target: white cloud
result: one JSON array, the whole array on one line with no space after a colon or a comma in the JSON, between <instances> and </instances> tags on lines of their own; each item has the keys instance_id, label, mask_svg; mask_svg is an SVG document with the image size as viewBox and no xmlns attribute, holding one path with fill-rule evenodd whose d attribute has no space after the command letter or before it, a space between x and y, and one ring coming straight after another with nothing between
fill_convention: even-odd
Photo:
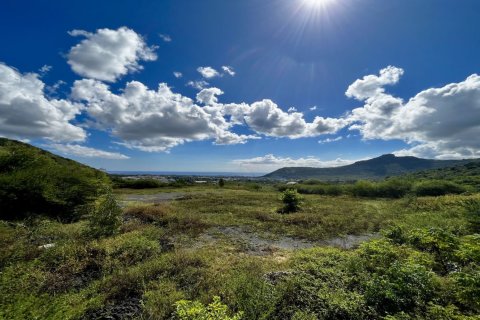
<instances>
[{"instance_id":1,"label":"white cloud","mask_svg":"<svg viewBox=\"0 0 480 320\"><path fill-rule=\"evenodd\" d=\"M209 83L203 80L198 80L196 81L190 81L186 83L186 85L195 89L200 90L204 89L205 88L209 85Z\"/></svg>"},{"instance_id":2,"label":"white cloud","mask_svg":"<svg viewBox=\"0 0 480 320\"><path fill-rule=\"evenodd\" d=\"M54 83L54 84L50 86L46 86L45 89L48 93L48 94L52 95L56 93L61 86L66 85L66 82L62 80L58 80L58 81Z\"/></svg>"},{"instance_id":3,"label":"white cloud","mask_svg":"<svg viewBox=\"0 0 480 320\"><path fill-rule=\"evenodd\" d=\"M213 105L218 103L218 97L216 96L224 94L224 93L221 89L213 87L213 88L202 89L196 96L196 100L200 103L207 105Z\"/></svg>"},{"instance_id":4,"label":"white cloud","mask_svg":"<svg viewBox=\"0 0 480 320\"><path fill-rule=\"evenodd\" d=\"M76 144L52 144L44 146L54 150L62 154L80 157L89 158L102 158L107 159L118 160L129 159L129 157L120 153L106 151L88 147L83 146Z\"/></svg>"},{"instance_id":5,"label":"white cloud","mask_svg":"<svg viewBox=\"0 0 480 320\"><path fill-rule=\"evenodd\" d=\"M165 42L171 42L172 40L171 36L166 34L159 34L159 37Z\"/></svg>"},{"instance_id":6,"label":"white cloud","mask_svg":"<svg viewBox=\"0 0 480 320\"><path fill-rule=\"evenodd\" d=\"M383 85L397 83L403 70L393 67L389 67L382 70L379 77L371 75L355 82L347 91L347 95L366 101L364 107L353 109L348 119L356 123L350 127L359 131L364 139L380 139L384 140L399 139L412 145L411 149L399 150L397 154L409 154L423 157L444 158L472 158L480 156L480 121L480 76L474 74L459 83L452 83L440 88L432 88L422 91L406 102L401 99L385 93Z\"/></svg>"},{"instance_id":7,"label":"white cloud","mask_svg":"<svg viewBox=\"0 0 480 320\"><path fill-rule=\"evenodd\" d=\"M73 36L81 36L86 37L80 43L71 48L68 54L68 61L73 71L82 76L109 82L113 82L122 76L128 73L137 71L143 68L139 63L141 61L153 61L157 59L155 52L156 47L152 46L147 46L142 36L131 29L124 27L114 30L105 28L99 29L94 33L81 30L73 30L68 33Z\"/></svg>"},{"instance_id":8,"label":"white cloud","mask_svg":"<svg viewBox=\"0 0 480 320\"><path fill-rule=\"evenodd\" d=\"M220 76L220 73L212 67L207 66L205 67L198 67L197 70L204 78L209 79Z\"/></svg>"},{"instance_id":9,"label":"white cloud","mask_svg":"<svg viewBox=\"0 0 480 320\"><path fill-rule=\"evenodd\" d=\"M317 110L317 106L314 106L309 108L310 111L314 111Z\"/></svg>"},{"instance_id":10,"label":"white cloud","mask_svg":"<svg viewBox=\"0 0 480 320\"><path fill-rule=\"evenodd\" d=\"M229 66L222 66L222 70L225 71L223 72L231 76L235 76L236 72L234 71L233 67Z\"/></svg>"},{"instance_id":11,"label":"white cloud","mask_svg":"<svg viewBox=\"0 0 480 320\"><path fill-rule=\"evenodd\" d=\"M86 136L86 132L81 128L71 123L77 115L81 113L83 106L77 103L73 103L67 100L49 98L44 94L45 84L39 79L37 74L33 73L22 74L17 70L0 62L0 135L13 138L44 138L56 141L83 141Z\"/></svg>"},{"instance_id":12,"label":"white cloud","mask_svg":"<svg viewBox=\"0 0 480 320\"><path fill-rule=\"evenodd\" d=\"M177 78L182 78L183 76L184 75L180 72L177 71L173 72L173 75Z\"/></svg>"},{"instance_id":13,"label":"white cloud","mask_svg":"<svg viewBox=\"0 0 480 320\"><path fill-rule=\"evenodd\" d=\"M290 113L293 112L297 112L298 111L297 108L293 107L291 107L286 111Z\"/></svg>"},{"instance_id":14,"label":"white cloud","mask_svg":"<svg viewBox=\"0 0 480 320\"><path fill-rule=\"evenodd\" d=\"M324 134L331 134L335 133L346 125L348 121L344 119L316 117L312 123L307 123L300 112L293 112L289 113L285 112L272 101L268 99L253 103L250 107L245 110L245 121L251 128L257 132L268 136L279 137L297 138L318 136Z\"/></svg>"},{"instance_id":15,"label":"white cloud","mask_svg":"<svg viewBox=\"0 0 480 320\"><path fill-rule=\"evenodd\" d=\"M333 160L322 160L313 156L297 158L283 157L279 157L272 154L268 154L263 156L246 159L241 159L233 160L232 164L240 166L245 169L257 172L263 172L275 170L284 167L316 167L320 168L329 167L336 167L351 164L358 160L347 160L338 158Z\"/></svg>"},{"instance_id":16,"label":"white cloud","mask_svg":"<svg viewBox=\"0 0 480 320\"><path fill-rule=\"evenodd\" d=\"M318 141L318 143L322 144L334 142L342 140L344 138L341 136L339 136L335 138L328 138L321 140Z\"/></svg>"},{"instance_id":17,"label":"white cloud","mask_svg":"<svg viewBox=\"0 0 480 320\"><path fill-rule=\"evenodd\" d=\"M52 66L48 65L43 65L39 70L39 72L42 76L48 73L52 68Z\"/></svg>"},{"instance_id":18,"label":"white cloud","mask_svg":"<svg viewBox=\"0 0 480 320\"><path fill-rule=\"evenodd\" d=\"M385 85L392 85L397 83L404 72L403 69L392 66L388 66L388 67L381 70L379 75L368 75L361 79L356 80L354 83L349 86L346 92L347 97L351 97L360 100L366 100L369 98L374 97L383 93Z\"/></svg>"},{"instance_id":19,"label":"white cloud","mask_svg":"<svg viewBox=\"0 0 480 320\"><path fill-rule=\"evenodd\" d=\"M141 83L136 81L129 82L120 94L113 93L107 85L95 80L86 79L75 81L71 97L87 102L87 112L98 128L109 131L116 137L122 139L122 144L130 148L134 148L146 151L167 151L173 147L191 141L213 139L216 144L229 144L244 143L255 136L239 135L229 131L232 124L226 121L219 107L211 106L199 107L189 98L173 93L166 84L160 84L157 91L151 90Z\"/></svg>"}]
</instances>

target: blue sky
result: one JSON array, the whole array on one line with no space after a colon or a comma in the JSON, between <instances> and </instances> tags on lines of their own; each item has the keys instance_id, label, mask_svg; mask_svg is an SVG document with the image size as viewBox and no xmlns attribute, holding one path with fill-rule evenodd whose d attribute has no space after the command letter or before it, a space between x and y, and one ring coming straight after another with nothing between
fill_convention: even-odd
<instances>
[{"instance_id":1,"label":"blue sky","mask_svg":"<svg viewBox=\"0 0 480 320\"><path fill-rule=\"evenodd\" d=\"M61 1L32 1L6 0L0 4L0 117L0 135L24 140L90 165L115 170L203 171L249 171L266 172L285 165L332 166L389 153L441 159L480 157L480 76L480 2L473 0L454 1L434 0L283 0Z\"/></svg>"}]
</instances>

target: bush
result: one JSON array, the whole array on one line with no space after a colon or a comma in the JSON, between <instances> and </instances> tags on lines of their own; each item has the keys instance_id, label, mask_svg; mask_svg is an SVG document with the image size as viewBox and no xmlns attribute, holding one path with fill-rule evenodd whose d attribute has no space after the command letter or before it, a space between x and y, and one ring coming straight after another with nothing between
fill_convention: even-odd
<instances>
[{"instance_id":1,"label":"bush","mask_svg":"<svg viewBox=\"0 0 480 320\"><path fill-rule=\"evenodd\" d=\"M449 194L460 194L466 191L465 187L449 181L431 180L423 181L415 184L413 189L414 193L418 196L439 196Z\"/></svg>"},{"instance_id":2,"label":"bush","mask_svg":"<svg viewBox=\"0 0 480 320\"><path fill-rule=\"evenodd\" d=\"M302 198L296 189L288 189L282 193L281 199L285 206L281 209L282 213L289 213L298 211L300 209L300 205Z\"/></svg>"},{"instance_id":3,"label":"bush","mask_svg":"<svg viewBox=\"0 0 480 320\"><path fill-rule=\"evenodd\" d=\"M115 198L111 192L107 192L105 195L100 198L98 202L96 207L90 215L89 217L87 234L92 237L97 238L109 236L113 235L117 233L122 223L121 219L122 211Z\"/></svg>"},{"instance_id":4,"label":"bush","mask_svg":"<svg viewBox=\"0 0 480 320\"><path fill-rule=\"evenodd\" d=\"M243 317L241 312L229 317L229 311L227 306L223 304L218 296L215 296L212 303L206 306L201 303L197 301L180 300L176 304L175 319L182 320L210 320L208 319L217 320L239 320Z\"/></svg>"},{"instance_id":5,"label":"bush","mask_svg":"<svg viewBox=\"0 0 480 320\"><path fill-rule=\"evenodd\" d=\"M169 185L168 183L164 183L156 179L151 178L129 179L124 178L120 177L112 176L112 180L115 188L121 188L142 189L157 188L164 187Z\"/></svg>"},{"instance_id":6,"label":"bush","mask_svg":"<svg viewBox=\"0 0 480 320\"><path fill-rule=\"evenodd\" d=\"M219 187L224 187L225 185L225 180L222 178L220 178L218 182Z\"/></svg>"}]
</instances>

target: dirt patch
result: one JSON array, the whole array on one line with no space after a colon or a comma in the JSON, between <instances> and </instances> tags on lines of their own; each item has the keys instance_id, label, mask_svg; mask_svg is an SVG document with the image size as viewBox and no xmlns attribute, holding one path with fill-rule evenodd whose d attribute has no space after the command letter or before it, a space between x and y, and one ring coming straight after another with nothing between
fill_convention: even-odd
<instances>
[{"instance_id":1,"label":"dirt patch","mask_svg":"<svg viewBox=\"0 0 480 320\"><path fill-rule=\"evenodd\" d=\"M262 255L271 254L276 251L281 250L287 250L291 251L301 249L305 249L320 246L331 246L346 249L351 249L356 247L361 243L377 236L376 234L360 235L349 235L321 241L311 241L285 236L281 236L265 233L260 235L246 228L233 226L231 227L217 227L211 228L197 238L195 246L199 247L219 241L223 240L232 244L246 253L252 255Z\"/></svg>"},{"instance_id":2,"label":"dirt patch","mask_svg":"<svg viewBox=\"0 0 480 320\"><path fill-rule=\"evenodd\" d=\"M126 320L138 318L141 313L141 302L139 298L131 298L129 299L112 303L108 303L101 308L96 310L92 310L86 313L84 319L89 320L97 319L114 320Z\"/></svg>"},{"instance_id":3,"label":"dirt patch","mask_svg":"<svg viewBox=\"0 0 480 320\"><path fill-rule=\"evenodd\" d=\"M185 197L185 193L173 192L168 193L146 194L132 194L126 195L121 198L119 202L124 206L130 202L137 202L144 203L157 204L169 201L182 199Z\"/></svg>"}]
</instances>

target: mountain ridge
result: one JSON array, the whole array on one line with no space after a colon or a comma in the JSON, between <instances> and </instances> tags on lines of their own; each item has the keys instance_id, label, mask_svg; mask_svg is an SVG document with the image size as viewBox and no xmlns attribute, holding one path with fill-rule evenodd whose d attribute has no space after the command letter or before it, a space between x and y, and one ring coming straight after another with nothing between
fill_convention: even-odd
<instances>
[{"instance_id":1,"label":"mountain ridge","mask_svg":"<svg viewBox=\"0 0 480 320\"><path fill-rule=\"evenodd\" d=\"M412 156L402 156L398 157L393 154L385 154L371 159L358 161L352 164L338 167L317 168L315 167L287 167L281 168L263 176L265 178L285 180L292 179L316 179L330 181L346 181L364 179L376 180L385 178L389 176L395 176L424 170L444 168L472 162L480 162L480 159L445 160L427 159L419 158Z\"/></svg>"}]
</instances>

